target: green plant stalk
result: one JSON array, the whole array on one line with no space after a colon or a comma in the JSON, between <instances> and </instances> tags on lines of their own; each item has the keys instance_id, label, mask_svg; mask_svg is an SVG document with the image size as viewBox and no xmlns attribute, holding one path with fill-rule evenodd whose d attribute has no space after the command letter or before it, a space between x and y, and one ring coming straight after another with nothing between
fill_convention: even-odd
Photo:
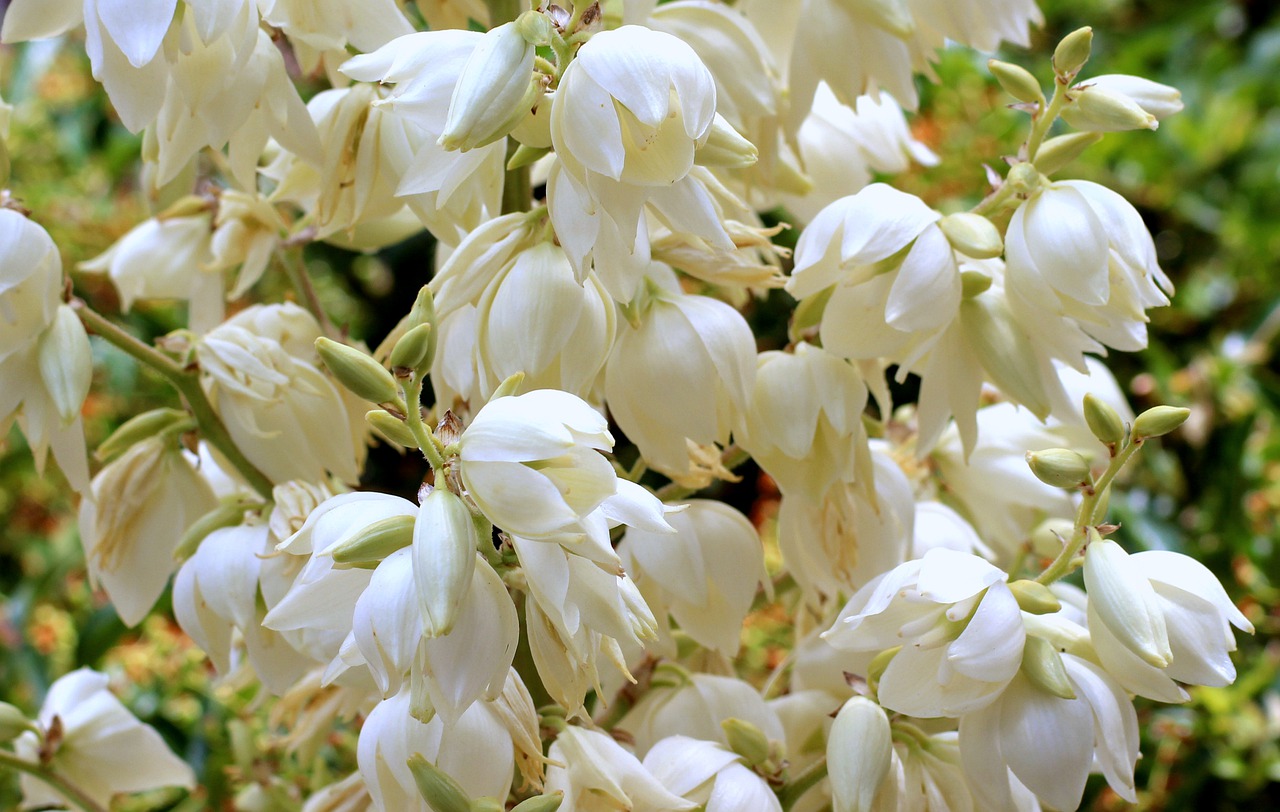
<instances>
[{"instance_id":1,"label":"green plant stalk","mask_svg":"<svg viewBox=\"0 0 1280 812\"><path fill-rule=\"evenodd\" d=\"M89 797L86 793L65 777L48 767L27 761L7 751L0 750L0 767L7 767L15 771L28 774L47 784L86 812L108 812L108 810Z\"/></svg>"},{"instance_id":2,"label":"green plant stalk","mask_svg":"<svg viewBox=\"0 0 1280 812\"><path fill-rule=\"evenodd\" d=\"M530 175L530 167L526 165L515 169L509 169L505 171L502 197L502 214L530 211L532 204L532 191ZM513 138L507 137L506 161L509 161L520 145Z\"/></svg>"},{"instance_id":3,"label":"green plant stalk","mask_svg":"<svg viewBox=\"0 0 1280 812\"><path fill-rule=\"evenodd\" d=\"M339 338L340 334L329 318L321 303L313 282L307 270L301 247L288 251L289 256L276 255L292 286L306 308L317 321L323 334L331 338Z\"/></svg>"},{"instance_id":4,"label":"green plant stalk","mask_svg":"<svg viewBox=\"0 0 1280 812\"><path fill-rule=\"evenodd\" d=\"M1035 579L1038 583L1049 585L1071 572L1078 564L1075 559L1088 539L1087 528L1099 520L1095 515L1101 498L1110 486L1115 477L1141 446L1141 441L1131 442L1110 461L1106 470L1086 492L1078 509L1071 541L1064 548L1049 566Z\"/></svg>"},{"instance_id":5,"label":"green plant stalk","mask_svg":"<svg viewBox=\"0 0 1280 812\"><path fill-rule=\"evenodd\" d=\"M406 409L406 424L417 442L424 456L438 476L443 477L445 463L439 440L424 423L421 416L421 395L425 378L415 372L404 390Z\"/></svg>"},{"instance_id":6,"label":"green plant stalk","mask_svg":"<svg viewBox=\"0 0 1280 812\"><path fill-rule=\"evenodd\" d=\"M86 328L160 374L183 396L199 428L201 436L227 460L256 492L268 501L272 500L273 482L247 459L235 443L201 387L198 373L184 369L174 360L141 341L92 309L81 300L73 299L71 305Z\"/></svg>"},{"instance_id":7,"label":"green plant stalk","mask_svg":"<svg viewBox=\"0 0 1280 812\"><path fill-rule=\"evenodd\" d=\"M1047 107L1037 114L1026 144L1027 161L1034 163L1034 159L1042 143L1066 102L1066 94L1067 84L1055 77L1055 88L1054 93Z\"/></svg>"},{"instance_id":8,"label":"green plant stalk","mask_svg":"<svg viewBox=\"0 0 1280 812\"><path fill-rule=\"evenodd\" d=\"M786 812L792 809L802 796L809 790L826 778L828 774L828 762L824 757L812 764L778 790L777 795L782 809Z\"/></svg>"}]
</instances>

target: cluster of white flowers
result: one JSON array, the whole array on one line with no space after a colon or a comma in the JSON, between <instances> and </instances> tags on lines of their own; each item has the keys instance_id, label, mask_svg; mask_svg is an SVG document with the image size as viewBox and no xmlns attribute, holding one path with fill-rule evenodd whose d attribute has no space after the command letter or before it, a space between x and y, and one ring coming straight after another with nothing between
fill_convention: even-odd
<instances>
[{"instance_id":1,"label":"cluster of white flowers","mask_svg":"<svg viewBox=\"0 0 1280 812\"><path fill-rule=\"evenodd\" d=\"M40 461L49 448L80 497L87 570L128 624L141 622L171 582L175 617L225 679L256 681L303 717L290 735L295 748L322 739L337 720L361 718L356 773L311 795L306 810L654 810L1075 809L1091 770L1132 801L1139 740L1132 695L1178 703L1191 687L1233 681L1234 628L1252 630L1214 576L1195 560L1166 551L1128 553L1107 537L1106 496L1118 471L1146 441L1176 428L1186 411L1159 407L1135 417L1096 354L1145 347L1147 312L1172 293L1140 216L1120 195L1091 182L1049 179L1104 132L1149 128L1181 107L1175 90L1132 76L1079 79L1092 33L1075 31L1056 50L1051 99L1026 70L994 61L991 70L1031 117L1029 137L1005 176L972 211L941 210L871 177L938 160L905 126L916 85L945 41L986 49L1025 41L1040 13L1030 0L813 0L536 5L513 20L493 19L500 5L417 0L431 30L418 32L393 0L13 0L4 21L5 42L64 35L82 25L90 62L126 127L143 134L146 184L170 204L80 269L109 274L124 307L155 298L189 302L188 328L145 346L71 295L53 240L5 191L0 202L0 427L16 419ZM62 679L13 745L29 805L56 801L66 779L101 803L114 792L193 782L192 774L104 690L104 679L82 670ZM371 251L426 228L437 240L436 273L373 353L331 325L300 264L299 245L314 239ZM772 699L731 673L744 621L761 589L774 597L757 524L727 503L694 496L751 458L779 488L777 602L795 617L798 639ZM185 403L133 417L99 448L92 479L78 416L93 374L87 328L162 373ZM394 494L359 489L368 447L377 441L423 453L423 477ZM788 347L760 352L744 306L782 286L796 301ZM253 289L275 259L290 269L302 303L226 307ZM759 213L780 208L803 226L793 257ZM894 403L886 376L920 378L916 402ZM333 84L304 104L291 78L298 71ZM1046 139L1058 118L1081 131ZM1081 568L1085 591L1059 580Z\"/></svg>"}]
</instances>

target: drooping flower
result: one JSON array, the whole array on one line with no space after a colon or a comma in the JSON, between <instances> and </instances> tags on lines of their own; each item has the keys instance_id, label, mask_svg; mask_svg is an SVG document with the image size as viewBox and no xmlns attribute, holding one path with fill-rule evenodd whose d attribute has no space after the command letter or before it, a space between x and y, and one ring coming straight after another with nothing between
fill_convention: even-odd
<instances>
[{"instance_id":1,"label":"drooping flower","mask_svg":"<svg viewBox=\"0 0 1280 812\"><path fill-rule=\"evenodd\" d=\"M620 808L641 812L679 812L698 808L698 804L684 799L667 789L637 758L606 734L577 727L568 727L558 735L548 754L551 766L548 770L545 788L548 793L559 791L564 793L563 808L584 812L606 812Z\"/></svg>"},{"instance_id":2,"label":"drooping flower","mask_svg":"<svg viewBox=\"0 0 1280 812\"><path fill-rule=\"evenodd\" d=\"M742 763L739 755L718 744L685 736L670 736L656 743L645 756L642 764L670 791L688 800L699 803L705 812L735 812L748 809L754 812L781 812L782 808L779 799L764 778Z\"/></svg>"},{"instance_id":3,"label":"drooping flower","mask_svg":"<svg viewBox=\"0 0 1280 812\"><path fill-rule=\"evenodd\" d=\"M85 667L59 678L49 689L36 721L47 734L57 727L61 734L48 766L105 808L116 793L142 791L171 786L193 789L197 781L192 769L173 753L158 733L151 727L139 721L108 689L108 676ZM45 782L24 773L20 778L24 807L63 806L71 801ZM39 740L34 732L26 732L13 741L17 757L34 763L38 760Z\"/></svg>"}]
</instances>

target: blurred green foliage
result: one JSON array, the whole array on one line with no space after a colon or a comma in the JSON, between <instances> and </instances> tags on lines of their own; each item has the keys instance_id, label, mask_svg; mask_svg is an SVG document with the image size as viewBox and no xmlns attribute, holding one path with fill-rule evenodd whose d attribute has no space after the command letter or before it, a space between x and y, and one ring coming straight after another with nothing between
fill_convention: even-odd
<instances>
[{"instance_id":1,"label":"blurred green foliage","mask_svg":"<svg viewBox=\"0 0 1280 812\"><path fill-rule=\"evenodd\" d=\"M1239 810L1280 808L1280 610L1280 429L1280 375L1274 360L1280 317L1280 8L1264 0L1175 3L1135 0L1050 0L1031 49L1000 54L1048 81L1051 46L1065 33L1084 24L1095 27L1094 54L1084 73L1132 73L1177 86L1188 108L1152 133L1112 134L1062 175L1087 178L1114 188L1137 205L1154 235L1162 264L1179 288L1172 307L1152 312L1150 349L1109 361L1138 409L1161 402L1191 406L1195 416L1185 429L1150 450L1113 506L1129 548L1171 548L1197 557L1218 573L1258 630L1254 637L1240 637L1240 679L1228 689L1199 689L1184 707L1140 705L1146 736L1139 768L1142 808L1156 810ZM285 754L281 725L254 714L252 690L234 682L213 688L204 656L159 614L137 629L126 629L86 579L70 495L56 472L39 477L16 431L0 454L0 699L34 711L51 680L82 664L113 672L126 703L196 766L204 790L190 798L162 791L121 805L123 809L222 809L246 786L272 784L274 809L291 807L303 776L348 770L352 733L341 729L304 763ZM15 110L10 146L14 159L12 187L60 246L67 269L103 250L149 213L136 181L138 140L121 127L90 78L82 49L49 43L0 51L0 86ZM985 56L954 49L941 54L938 85L922 85L926 113L913 119L914 133L937 151L942 162L893 181L943 208L970 205L983 195L985 180L975 156L995 166L1018 146L1025 122L986 74ZM422 239L365 257L319 246L308 256L325 304L358 337L380 338L426 276L431 244ZM84 413L91 448L132 412L173 402L168 388L121 353L95 343L97 384ZM787 648L785 617L767 609L753 617L740 667L761 674L780 664ZM147 339L181 324L180 311L149 306L126 317L131 330ZM77 291L108 313L118 310L113 290L99 278L76 274ZM1098 781L1090 794L1092 809L1107 810L1126 806ZM15 781L0 775L0 809L16 807ZM752 491L757 519L768 524L770 494ZM390 473L405 462L389 457L380 478L413 481ZM771 321L776 301L757 307L762 321Z\"/></svg>"}]
</instances>

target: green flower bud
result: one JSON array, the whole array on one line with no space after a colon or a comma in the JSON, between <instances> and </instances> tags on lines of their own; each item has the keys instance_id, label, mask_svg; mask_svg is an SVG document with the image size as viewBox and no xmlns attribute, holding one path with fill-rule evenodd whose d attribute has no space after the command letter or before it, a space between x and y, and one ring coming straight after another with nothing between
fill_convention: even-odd
<instances>
[{"instance_id":1,"label":"green flower bud","mask_svg":"<svg viewBox=\"0 0 1280 812\"><path fill-rule=\"evenodd\" d=\"M518 372L511 375L507 378L495 389L489 399L492 400L502 397L515 395L519 390L526 375L522 372Z\"/></svg>"},{"instance_id":2,"label":"green flower bud","mask_svg":"<svg viewBox=\"0 0 1280 812\"><path fill-rule=\"evenodd\" d=\"M1011 167L1006 177L1006 183L1012 185L1016 194L1023 196L1029 196L1038 190L1041 184L1041 173L1035 165L1027 162L1018 162Z\"/></svg>"},{"instance_id":3,"label":"green flower bud","mask_svg":"<svg viewBox=\"0 0 1280 812\"><path fill-rule=\"evenodd\" d=\"M33 723L16 707L8 703L0 702L0 743L7 743L28 730L35 730Z\"/></svg>"},{"instance_id":4,"label":"green flower bud","mask_svg":"<svg viewBox=\"0 0 1280 812\"><path fill-rule=\"evenodd\" d=\"M510 812L557 812L563 801L563 792L558 791L554 793L535 796L525 800L513 808Z\"/></svg>"},{"instance_id":5,"label":"green flower bud","mask_svg":"<svg viewBox=\"0 0 1280 812\"><path fill-rule=\"evenodd\" d=\"M1059 653L1049 642L1039 637L1028 635L1024 647L1021 668L1023 673L1033 685L1054 696L1064 699L1075 699L1076 695L1070 683Z\"/></svg>"},{"instance_id":6,"label":"green flower bud","mask_svg":"<svg viewBox=\"0 0 1280 812\"><path fill-rule=\"evenodd\" d=\"M1102 134L1095 132L1079 132L1054 137L1043 142L1034 159L1034 163L1039 172L1049 175L1059 171L1076 159L1090 146L1102 140Z\"/></svg>"},{"instance_id":7,"label":"green flower bud","mask_svg":"<svg viewBox=\"0 0 1280 812\"><path fill-rule=\"evenodd\" d=\"M324 337L316 338L315 345L326 367L341 384L359 397L374 403L384 403L393 402L399 398L399 389L390 373L380 364L364 352Z\"/></svg>"},{"instance_id":8,"label":"green flower bud","mask_svg":"<svg viewBox=\"0 0 1280 812\"><path fill-rule=\"evenodd\" d=\"M415 517L406 515L388 517L368 525L330 549L337 569L370 562L378 562L394 552L412 544Z\"/></svg>"},{"instance_id":9,"label":"green flower bud","mask_svg":"<svg viewBox=\"0 0 1280 812\"><path fill-rule=\"evenodd\" d=\"M720 722L729 746L732 751L743 757L748 766L753 767L762 764L770 758L770 746L768 738L758 726L739 718L733 717Z\"/></svg>"},{"instance_id":10,"label":"green flower bud","mask_svg":"<svg viewBox=\"0 0 1280 812\"><path fill-rule=\"evenodd\" d=\"M988 68L1004 90L1012 96L1022 102L1045 104L1045 99L1039 81L1028 71L1020 66L991 58L988 62Z\"/></svg>"},{"instance_id":11,"label":"green flower bud","mask_svg":"<svg viewBox=\"0 0 1280 812\"><path fill-rule=\"evenodd\" d=\"M422 375L428 371L433 361L436 343L435 331L432 322L425 322L410 329L397 341L390 354L390 364L398 376L404 370Z\"/></svg>"},{"instance_id":12,"label":"green flower bud","mask_svg":"<svg viewBox=\"0 0 1280 812\"><path fill-rule=\"evenodd\" d=\"M1092 32L1091 27L1084 27L1072 32L1062 39L1056 48L1053 57L1053 64L1055 72L1061 77L1067 78L1074 77L1088 60L1091 54Z\"/></svg>"},{"instance_id":13,"label":"green flower bud","mask_svg":"<svg viewBox=\"0 0 1280 812\"><path fill-rule=\"evenodd\" d=\"M515 24L517 30L528 43L535 46L546 46L550 45L554 28L552 22L544 13L534 10L529 10L524 12L516 19Z\"/></svg>"},{"instance_id":14,"label":"green flower bud","mask_svg":"<svg viewBox=\"0 0 1280 812\"><path fill-rule=\"evenodd\" d=\"M135 444L142 441L182 426L195 427L195 423L187 412L170 408L161 408L142 413L127 421L115 430L95 451L95 457L102 462L123 452Z\"/></svg>"},{"instance_id":15,"label":"green flower bud","mask_svg":"<svg viewBox=\"0 0 1280 812\"><path fill-rule=\"evenodd\" d=\"M1138 415L1132 426L1132 435L1135 441L1141 441L1146 439L1165 435L1182 425L1190 415L1190 410L1186 408L1162 405L1153 407Z\"/></svg>"},{"instance_id":16,"label":"green flower bud","mask_svg":"<svg viewBox=\"0 0 1280 812\"><path fill-rule=\"evenodd\" d=\"M1057 448L1036 452L1027 452L1026 457L1027 462L1035 476L1043 482L1054 487L1072 489L1088 483L1090 477L1089 462L1078 452L1063 448Z\"/></svg>"},{"instance_id":17,"label":"green flower bud","mask_svg":"<svg viewBox=\"0 0 1280 812\"><path fill-rule=\"evenodd\" d=\"M967 299L980 295L991 287L993 280L991 276L980 271L972 270L961 271L962 297Z\"/></svg>"},{"instance_id":18,"label":"green flower bud","mask_svg":"<svg viewBox=\"0 0 1280 812\"><path fill-rule=\"evenodd\" d=\"M408 760L408 765L421 795L436 812L472 812L471 800L465 791L457 781L430 762L420 754L414 754Z\"/></svg>"},{"instance_id":19,"label":"green flower bud","mask_svg":"<svg viewBox=\"0 0 1280 812\"><path fill-rule=\"evenodd\" d=\"M389 441L397 445L408 448L417 448L417 442L411 431L401 419L397 418L384 410L373 410L365 414L366 422Z\"/></svg>"},{"instance_id":20,"label":"green flower bud","mask_svg":"<svg viewBox=\"0 0 1280 812\"><path fill-rule=\"evenodd\" d=\"M78 417L92 381L92 360L91 349L85 328L71 307L65 304L58 307L52 323L38 339L37 358L41 378L63 424L69 424Z\"/></svg>"},{"instance_id":21,"label":"green flower bud","mask_svg":"<svg viewBox=\"0 0 1280 812\"><path fill-rule=\"evenodd\" d=\"M1092 394L1086 394L1083 400L1083 413L1090 430L1101 442L1110 446L1116 446L1124 440L1125 428L1123 421L1116 410Z\"/></svg>"},{"instance_id":22,"label":"green flower bud","mask_svg":"<svg viewBox=\"0 0 1280 812\"><path fill-rule=\"evenodd\" d=\"M1033 614L1050 614L1061 610L1061 603L1055 594L1045 585L1032 580L1023 579L1012 582L1008 585L1016 600L1021 610Z\"/></svg>"},{"instance_id":23,"label":"green flower bud","mask_svg":"<svg viewBox=\"0 0 1280 812\"><path fill-rule=\"evenodd\" d=\"M755 164L758 158L758 151L755 145L744 137L718 113L714 115L710 133L706 142L695 150L695 162L703 166L736 169L746 168Z\"/></svg>"},{"instance_id":24,"label":"green flower bud","mask_svg":"<svg viewBox=\"0 0 1280 812\"><path fill-rule=\"evenodd\" d=\"M1069 103L1061 110L1061 118L1076 129L1095 132L1115 132L1142 129L1154 130L1158 128L1158 120L1126 95L1086 85L1075 89L1069 95Z\"/></svg>"},{"instance_id":25,"label":"green flower bud","mask_svg":"<svg viewBox=\"0 0 1280 812\"><path fill-rule=\"evenodd\" d=\"M505 812L505 804L491 797L485 797L476 799L471 802L471 812Z\"/></svg>"},{"instance_id":26,"label":"green flower bud","mask_svg":"<svg viewBox=\"0 0 1280 812\"><path fill-rule=\"evenodd\" d=\"M424 285L415 297L415 301L408 314L408 326L413 327L422 324L434 324L436 320L436 313L433 295L429 287Z\"/></svg>"},{"instance_id":27,"label":"green flower bud","mask_svg":"<svg viewBox=\"0 0 1280 812\"><path fill-rule=\"evenodd\" d=\"M962 254L977 259L987 259L999 256L1003 251L1003 244L999 231L992 222L982 215L965 212L945 216L938 223L951 246Z\"/></svg>"}]
</instances>

